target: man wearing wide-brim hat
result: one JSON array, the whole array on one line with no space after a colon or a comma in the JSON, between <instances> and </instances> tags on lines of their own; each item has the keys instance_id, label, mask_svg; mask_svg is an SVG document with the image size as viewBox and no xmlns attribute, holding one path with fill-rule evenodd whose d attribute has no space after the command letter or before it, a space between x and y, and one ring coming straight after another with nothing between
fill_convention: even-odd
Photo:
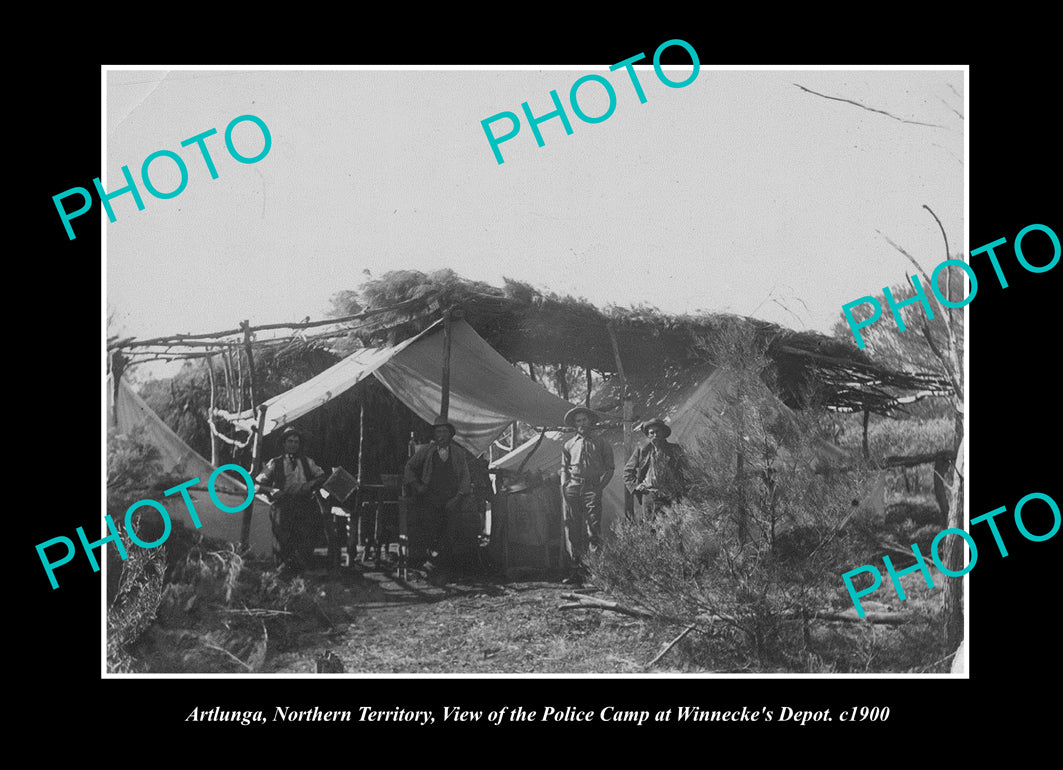
<instances>
[{"instance_id":1,"label":"man wearing wide-brim hat","mask_svg":"<svg viewBox=\"0 0 1063 770\"><path fill-rule=\"evenodd\" d=\"M451 566L462 503L469 495L471 490L470 471L464 450L452 442L456 432L455 426L440 417L432 425L433 441L419 448L406 464L404 479L413 493L419 520L423 522L428 561L425 566L442 569ZM414 561L419 561L425 554L412 554Z\"/></svg>"},{"instance_id":2,"label":"man wearing wide-brim hat","mask_svg":"<svg viewBox=\"0 0 1063 770\"><path fill-rule=\"evenodd\" d=\"M598 422L598 415L586 407L575 407L567 412L564 419L567 426L575 428L577 434L563 444L562 455L561 484L565 505L565 527L566 548L572 564L572 573L565 579L565 583L580 584L586 576L583 560L589 548L597 548L601 541L602 492L614 474L615 466L611 444L602 437L595 435L594 427Z\"/></svg>"},{"instance_id":3,"label":"man wearing wide-brim hat","mask_svg":"<svg viewBox=\"0 0 1063 770\"><path fill-rule=\"evenodd\" d=\"M255 481L259 489L269 495L272 503L270 514L276 548L275 557L287 568L302 569L307 567L323 523L321 507L315 492L326 479L326 472L304 453L302 432L288 425L281 433L284 452L268 461Z\"/></svg>"},{"instance_id":4,"label":"man wearing wide-brim hat","mask_svg":"<svg viewBox=\"0 0 1063 770\"><path fill-rule=\"evenodd\" d=\"M687 492L689 472L685 454L679 445L666 440L672 433L671 429L663 420L655 418L642 423L639 429L651 440L634 451L624 468L624 480L626 488L638 499L645 515L653 515L660 506L670 504L683 498Z\"/></svg>"}]
</instances>

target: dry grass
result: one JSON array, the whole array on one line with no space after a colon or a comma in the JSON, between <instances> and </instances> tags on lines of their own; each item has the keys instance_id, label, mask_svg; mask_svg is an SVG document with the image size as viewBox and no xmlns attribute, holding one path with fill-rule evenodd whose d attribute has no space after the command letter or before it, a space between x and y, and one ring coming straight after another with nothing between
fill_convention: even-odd
<instances>
[{"instance_id":1,"label":"dry grass","mask_svg":"<svg viewBox=\"0 0 1063 770\"><path fill-rule=\"evenodd\" d=\"M328 634L307 635L296 648L275 658L267 665L267 671L310 672L316 657L329 648L343 660L348 673L454 673L477 674L522 673L638 673L652 660L669 632L651 629L645 622L596 610L558 611L563 587L555 583L513 583L502 586L456 586L420 601L366 602L346 606L357 615L347 627Z\"/></svg>"},{"instance_id":2,"label":"dry grass","mask_svg":"<svg viewBox=\"0 0 1063 770\"><path fill-rule=\"evenodd\" d=\"M826 622L813 627L807 645L799 623L792 623L779 643L789 651L785 660L755 668L723 629L713 635L692 632L669 650L653 668L646 667L682 629L596 609L557 610L566 587L550 582L458 584L439 589L417 581L404 588L378 572L331 575L322 570L291 580L251 563L245 565L234 596L242 605L233 607L192 599L195 593L171 585L160 618L134 650L147 670L154 672L243 673L316 673L316 661L329 650L339 657L347 673L400 674L594 674L776 673L947 672L949 664L934 623L919 623L900 628ZM902 579L910 598L902 604L888 583L870 597L869 609L931 613L940 603L940 588L928 591L917 573Z\"/></svg>"},{"instance_id":3,"label":"dry grass","mask_svg":"<svg viewBox=\"0 0 1063 770\"><path fill-rule=\"evenodd\" d=\"M950 661L934 622L920 622L901 628L822 622L805 639L800 623L787 623L777 643L786 654L756 667L741 651L741 642L722 629L688 634L648 670L647 666L684 628L674 624L660 624L596 609L559 610L566 587L556 582L464 582L440 588L415 579L400 585L381 572L317 570L297 577L283 576L266 564L239 560L234 553L204 543L189 547L180 533L174 540L188 549L167 554L173 565L155 623L132 649L137 665L119 671L222 673L315 673L317 660L329 650L339 657L347 673L402 674L489 674L774 673L947 672ZM902 579L910 599L901 603L885 575L882 586L865 600L866 609L932 614L940 609L941 575L934 571L935 590L928 590L917 572ZM839 577L837 595L831 603L839 610L851 605ZM901 570L908 564L898 555L894 562Z\"/></svg>"}]
</instances>

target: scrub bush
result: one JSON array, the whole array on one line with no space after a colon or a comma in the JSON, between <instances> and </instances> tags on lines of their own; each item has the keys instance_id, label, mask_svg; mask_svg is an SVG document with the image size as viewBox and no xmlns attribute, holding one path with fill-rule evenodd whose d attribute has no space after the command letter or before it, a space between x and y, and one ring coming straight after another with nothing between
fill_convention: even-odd
<instances>
[{"instance_id":1,"label":"scrub bush","mask_svg":"<svg viewBox=\"0 0 1063 770\"><path fill-rule=\"evenodd\" d=\"M161 601L167 563L163 547L147 549L134 545L124 528L124 517L129 506L158 489L163 489L180 481L169 476L162 471L157 450L149 444L138 431L127 434L110 433L108 437L107 488L107 512L113 520L125 547L127 558L122 561L114 548L106 547L107 571L107 668L111 673L129 673L143 670L143 664L132 655L130 649L153 622ZM149 542L156 539L161 532L153 533L149 531L157 520L157 515L149 526L141 526L139 511L131 522L139 538Z\"/></svg>"},{"instance_id":2,"label":"scrub bush","mask_svg":"<svg viewBox=\"0 0 1063 770\"><path fill-rule=\"evenodd\" d=\"M729 374L723 414L716 428L687 450L693 470L691 497L651 515L620 522L601 550L589 558L593 582L644 607L659 619L691 626L714 642L728 670L751 666L800 670L807 665L808 623L818 611L843 611L849 602L838 576L853 564L865 563L874 545L860 505L871 487L871 475L860 467L846 472L830 472L823 459L824 414L814 408L792 413L772 395L770 359L750 331L735 325L704 346L707 357Z\"/></svg>"}]
</instances>

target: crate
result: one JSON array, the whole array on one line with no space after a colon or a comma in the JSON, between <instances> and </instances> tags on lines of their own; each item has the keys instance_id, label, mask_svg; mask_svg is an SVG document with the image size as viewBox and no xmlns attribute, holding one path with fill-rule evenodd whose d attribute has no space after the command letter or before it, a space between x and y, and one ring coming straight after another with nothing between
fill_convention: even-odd
<instances>
[{"instance_id":1,"label":"crate","mask_svg":"<svg viewBox=\"0 0 1063 770\"><path fill-rule=\"evenodd\" d=\"M503 568L508 576L528 572L556 570L563 567L564 539L560 491L555 484L542 484L517 492L506 492L496 495L492 504L492 528L490 550L492 560Z\"/></svg>"}]
</instances>

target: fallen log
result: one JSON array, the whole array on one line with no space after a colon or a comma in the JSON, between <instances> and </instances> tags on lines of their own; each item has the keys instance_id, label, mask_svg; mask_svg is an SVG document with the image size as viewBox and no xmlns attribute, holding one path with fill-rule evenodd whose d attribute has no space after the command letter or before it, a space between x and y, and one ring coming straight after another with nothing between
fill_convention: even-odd
<instances>
[{"instance_id":1,"label":"fallen log","mask_svg":"<svg viewBox=\"0 0 1063 770\"><path fill-rule=\"evenodd\" d=\"M652 613L643 610L627 607L616 602L600 599L586 595L566 592L561 594L562 598L576 602L576 604L562 605L558 609L566 609L584 607L591 607L610 610L635 617L648 618L656 617Z\"/></svg>"},{"instance_id":2,"label":"fallen log","mask_svg":"<svg viewBox=\"0 0 1063 770\"><path fill-rule=\"evenodd\" d=\"M876 612L866 613L862 619L858 617L855 610L842 613L832 612L818 612L810 615L808 620L818 620L861 623L866 621L870 623L892 625L902 625L912 622L918 617L915 613L903 612L898 613L886 612ZM800 613L794 618L785 619L800 619Z\"/></svg>"},{"instance_id":3,"label":"fallen log","mask_svg":"<svg viewBox=\"0 0 1063 770\"><path fill-rule=\"evenodd\" d=\"M559 605L558 610L564 610L582 608L594 608L608 610L639 618L663 620L669 622L688 624L690 620L658 616L648 611L629 607L614 601L605 600L580 594L562 593L562 598L570 600L570 603ZM820 611L809 613L806 619L833 622L866 622L874 624L901 625L912 622L918 617L915 613L903 612L869 612L862 618L858 617L855 609L842 612ZM717 621L725 621L736 625L740 623L739 619L724 614L698 615L694 620L695 625L700 623L711 624ZM802 620L806 617L801 610L791 610L778 615L779 619L786 621Z\"/></svg>"}]
</instances>

